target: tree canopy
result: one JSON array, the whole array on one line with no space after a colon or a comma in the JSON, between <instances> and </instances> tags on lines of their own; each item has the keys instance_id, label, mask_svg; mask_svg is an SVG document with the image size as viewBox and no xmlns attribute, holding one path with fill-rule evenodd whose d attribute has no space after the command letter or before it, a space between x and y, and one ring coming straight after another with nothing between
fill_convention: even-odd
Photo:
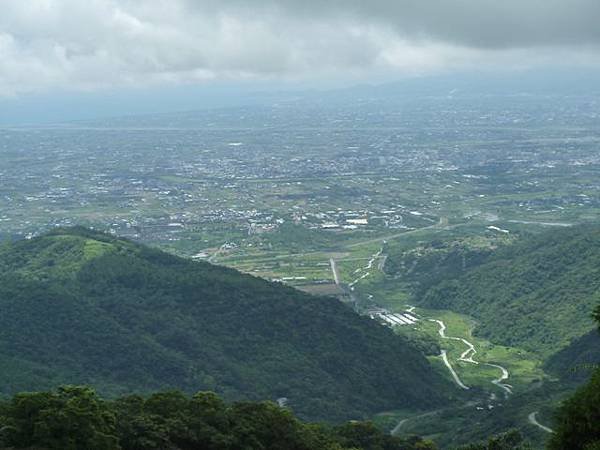
<instances>
[{"instance_id":1,"label":"tree canopy","mask_svg":"<svg viewBox=\"0 0 600 450\"><path fill-rule=\"evenodd\" d=\"M548 446L549 450L600 450L600 360L591 378L584 386L580 387L574 395L564 402L558 411L555 420L555 432ZM600 328L600 304L595 311L594 316Z\"/></svg>"},{"instance_id":2,"label":"tree canopy","mask_svg":"<svg viewBox=\"0 0 600 450\"><path fill-rule=\"evenodd\" d=\"M270 402L241 402L228 404L212 392L202 392L189 396L177 391L158 392L146 397L135 395L126 396L110 401L99 398L93 390L87 387L67 386L49 392L21 393L0 404L0 448L59 450L302 450L420 450L435 449L434 445L417 437L402 439L384 434L370 422L353 422L333 427L302 422L288 410Z\"/></svg>"}]
</instances>

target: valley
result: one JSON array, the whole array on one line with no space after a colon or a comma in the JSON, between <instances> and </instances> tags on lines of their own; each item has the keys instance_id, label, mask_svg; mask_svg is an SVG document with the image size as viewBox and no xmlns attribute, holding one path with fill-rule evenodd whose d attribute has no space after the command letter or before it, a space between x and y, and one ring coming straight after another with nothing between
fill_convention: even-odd
<instances>
[{"instance_id":1,"label":"valley","mask_svg":"<svg viewBox=\"0 0 600 450\"><path fill-rule=\"evenodd\" d=\"M299 254L299 258L314 257L325 268L330 270L330 278L342 292L331 292L363 315L369 316L415 343L425 353L440 375L446 377L454 386L449 392L454 399L454 406L434 410L388 411L377 416L376 420L383 428L395 433L414 433L425 436L445 445L459 444L471 441L479 435L492 434L506 428L516 428L539 447L547 438L552 408L574 388L546 366L547 354L542 347L537 350L526 341L519 345L497 342L481 334L481 322L466 310L435 309L422 301L428 297L427 290L452 278L490 264L510 250L520 254L517 244L526 248L530 259L536 260L529 246L541 254L552 253L554 242L564 242L567 234L572 241L571 246L576 247L579 239L588 240L597 232L594 227L558 232L547 226L531 229L516 228L515 223L502 223L498 228L508 233L472 225L450 225L440 220L434 226L384 238L353 242L330 253ZM446 440L449 423L465 431L463 436L451 442ZM596 251L580 252L581 264L596 267L586 259L588 254L596 256ZM587 328L579 328L576 332L583 334ZM588 320L584 312L578 319ZM510 336L511 330L506 327L506 336ZM566 254L565 247L560 247L560 252ZM561 328L552 328L557 334Z\"/></svg>"},{"instance_id":2,"label":"valley","mask_svg":"<svg viewBox=\"0 0 600 450\"><path fill-rule=\"evenodd\" d=\"M418 343L427 356L454 385L454 396L461 399L456 406L423 413L410 411L387 412L377 418L380 424L395 433L418 433L446 446L470 441L479 433L493 433L497 424L518 429L533 442L540 446L550 434L551 410L572 388L567 381L559 379L556 371L549 369L543 347L536 348L523 339L516 345L497 342L484 335L485 329L476 317L476 310L465 306L460 313L447 309L436 309L426 302L431 288L444 299L445 279L453 279L457 274L483 271L477 267L494 266L495 261L516 253L524 255L523 264L540 260L539 256L554 252L553 246L559 242L565 245L559 247L563 257L569 252L566 247L578 248L576 242L582 241L595 246L597 229L575 229L557 234L550 228L541 233L502 242L500 250L489 253L485 242L495 238L490 234L486 238L474 235L472 228L426 231L430 237L414 240L407 235L404 243L402 237L385 242L386 271L375 272L375 277L355 284L353 294L358 300L358 308L367 314L391 314L408 312L419 319L415 324L390 324L396 332ZM594 273L596 265L586 258L596 258L597 251L588 249L567 263L575 266L582 264ZM487 292L490 297L502 295L511 288L509 281L501 289L495 287ZM452 426L465 433L452 441L446 439ZM510 340L511 327L504 328L505 343ZM490 280L501 276L497 269L489 274ZM530 339L535 339L535 327L530 324ZM583 314L578 322L581 326L588 318ZM590 297L594 298L595 287L591 286ZM554 333L561 333L562 328L554 327ZM486 280L479 277L476 282L480 285ZM429 246L431 241L437 241L436 247ZM509 256L516 266L521 264ZM553 263L560 265L560 256ZM398 248L402 253L402 258L398 258ZM567 236L573 243L565 243ZM515 330L520 326L514 321ZM577 332L585 333L585 327ZM547 313L552 316L551 306Z\"/></svg>"},{"instance_id":3,"label":"valley","mask_svg":"<svg viewBox=\"0 0 600 450\"><path fill-rule=\"evenodd\" d=\"M321 110L306 102L172 115L168 127L160 126L165 117L128 118L30 129L1 129L0 236L4 249L53 241L47 253L28 255L19 276L5 280L5 299L22 289L38 292L49 282L56 286L68 274L101 274L103 282L97 285L84 278L70 281L78 292L85 292L94 309L85 313L85 342L119 347L119 339L136 349L136 361L154 369L140 380L125 367L126 354L109 364L114 370L92 375L78 358L101 358L80 348L77 357L60 356L49 369L12 327L20 353L0 346L10 368L1 377L5 397L21 389L48 389L63 379L96 384L102 395L116 396L136 388L144 392L161 387L215 390L227 400L262 399L281 400L302 418L331 421L372 418L381 429L399 436L419 434L447 449L516 428L539 449L549 437L554 409L586 376L573 380L566 375L573 366L594 362L591 311L600 299L599 275L600 161L596 150L600 137L590 104L584 98L543 97L545 101L472 95L450 99L432 98L385 99L373 94L373 101L358 105L349 98ZM194 309L183 300L184 292L161 274L185 281L186 295L198 288L197 302L208 302ZM57 305L56 327L78 322L67 314L73 297ZM13 319L32 314L37 296L15 306ZM175 298L142 314L137 309L142 302L169 298L165 292L176 292ZM182 275L154 262L176 256ZM101 262L109 262L134 277L132 286ZM262 304L235 287L239 284L273 302ZM108 327L120 338L109 343L94 331ZM156 363L161 360L177 374L172 384ZM152 296L140 280L157 282L160 296ZM6 250L6 267L13 271L19 258ZM68 237L72 224L95 229ZM310 347L315 335L321 336L322 356ZM190 281L198 266L206 288ZM141 245L166 253L150 258ZM110 300L110 282L123 304ZM52 334L56 346L67 345L59 334ZM57 287L51 298L63 299L63 288ZM134 317L139 337L128 333ZM263 333L275 333L276 345ZM210 276L227 282L219 287Z\"/></svg>"}]
</instances>

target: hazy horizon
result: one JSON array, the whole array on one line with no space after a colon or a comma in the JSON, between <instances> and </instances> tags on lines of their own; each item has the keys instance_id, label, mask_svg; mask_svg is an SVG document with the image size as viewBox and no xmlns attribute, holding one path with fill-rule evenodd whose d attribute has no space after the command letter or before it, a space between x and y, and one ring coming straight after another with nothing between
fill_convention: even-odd
<instances>
[{"instance_id":1,"label":"hazy horizon","mask_svg":"<svg viewBox=\"0 0 600 450\"><path fill-rule=\"evenodd\" d=\"M136 114L171 112L279 101L292 93L401 82L455 83L470 77L500 80L504 77L516 86L523 77L531 88L536 78L547 85L550 79L568 79L580 73L589 74L584 85L592 89L600 70L600 35L595 21L600 15L600 5L593 0L558 1L538 0L497 2L472 0L419 2L414 0L359 2L264 1L251 3L240 0L217 2L210 0L190 1L99 0L83 3L72 0L35 0L26 2L6 0L0 22L0 126L46 123Z\"/></svg>"}]
</instances>

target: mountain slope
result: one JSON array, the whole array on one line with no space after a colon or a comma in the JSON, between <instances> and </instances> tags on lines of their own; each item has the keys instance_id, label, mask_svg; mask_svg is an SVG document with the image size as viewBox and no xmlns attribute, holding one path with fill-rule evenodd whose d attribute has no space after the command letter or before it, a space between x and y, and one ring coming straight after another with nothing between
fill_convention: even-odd
<instances>
[{"instance_id":1,"label":"mountain slope","mask_svg":"<svg viewBox=\"0 0 600 450\"><path fill-rule=\"evenodd\" d=\"M525 348L547 356L558 351L594 328L591 313L600 300L600 232L598 228L581 227L549 232L523 239L518 243L504 247L480 265L469 270L463 275L453 280L446 280L430 288L421 298L422 304L430 307L450 309L472 315L481 323L476 331L494 342Z\"/></svg>"},{"instance_id":2,"label":"mountain slope","mask_svg":"<svg viewBox=\"0 0 600 450\"><path fill-rule=\"evenodd\" d=\"M386 409L414 406L426 407L444 401L439 392L446 386L421 354L389 330L359 316L334 299L315 297L225 268L189 261L135 243L78 228L57 231L29 241L20 241L0 249L0 362L0 392L5 395L24 390L46 389L60 383L87 383L110 395L177 387L186 391L215 390L229 400L289 398L289 405L304 418L333 420L362 417Z\"/></svg>"},{"instance_id":3,"label":"mountain slope","mask_svg":"<svg viewBox=\"0 0 600 450\"><path fill-rule=\"evenodd\" d=\"M593 330L588 333L576 339L569 345L551 356L545 363L545 369L557 375L561 376L562 379L581 382L588 379L594 368L600 364L600 334L597 330Z\"/></svg>"}]
</instances>

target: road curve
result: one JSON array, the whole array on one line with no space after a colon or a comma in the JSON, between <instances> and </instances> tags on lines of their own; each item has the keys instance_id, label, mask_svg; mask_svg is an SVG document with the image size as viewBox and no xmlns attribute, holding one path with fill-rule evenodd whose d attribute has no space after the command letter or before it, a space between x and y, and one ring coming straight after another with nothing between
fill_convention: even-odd
<instances>
[{"instance_id":1,"label":"road curve","mask_svg":"<svg viewBox=\"0 0 600 450\"><path fill-rule=\"evenodd\" d=\"M428 319L439 324L440 328L438 332L443 339L447 339L460 341L464 343L468 348L460 356L457 360L468 362L475 364L479 364L479 362L473 360L473 356L477 353L474 345L465 339L457 337L446 336L445 332L446 326L444 322L440 320L432 319Z\"/></svg>"},{"instance_id":2,"label":"road curve","mask_svg":"<svg viewBox=\"0 0 600 450\"><path fill-rule=\"evenodd\" d=\"M394 436L398 434L402 426L407 422L411 420L414 420L430 416L437 414L447 409L448 408L441 408L443 409L438 409L421 414L414 416L406 418L400 420L395 427L391 430L390 435Z\"/></svg>"},{"instance_id":3,"label":"road curve","mask_svg":"<svg viewBox=\"0 0 600 450\"><path fill-rule=\"evenodd\" d=\"M546 432L551 433L555 433L552 429L541 424L537 421L537 416L538 412L536 411L529 414L528 419L529 422L534 425Z\"/></svg>"},{"instance_id":4,"label":"road curve","mask_svg":"<svg viewBox=\"0 0 600 450\"><path fill-rule=\"evenodd\" d=\"M399 432L401 427L408 421L410 420L410 418L407 418L400 420L395 427L391 430L390 434L393 436L394 436Z\"/></svg>"},{"instance_id":5,"label":"road curve","mask_svg":"<svg viewBox=\"0 0 600 450\"><path fill-rule=\"evenodd\" d=\"M509 375L507 369L499 365L490 363L484 363L485 365L493 367L500 369L502 373L500 377L491 382L496 385L505 391L505 398L512 393L512 385L504 383L501 383L505 380L508 379Z\"/></svg>"}]
</instances>

